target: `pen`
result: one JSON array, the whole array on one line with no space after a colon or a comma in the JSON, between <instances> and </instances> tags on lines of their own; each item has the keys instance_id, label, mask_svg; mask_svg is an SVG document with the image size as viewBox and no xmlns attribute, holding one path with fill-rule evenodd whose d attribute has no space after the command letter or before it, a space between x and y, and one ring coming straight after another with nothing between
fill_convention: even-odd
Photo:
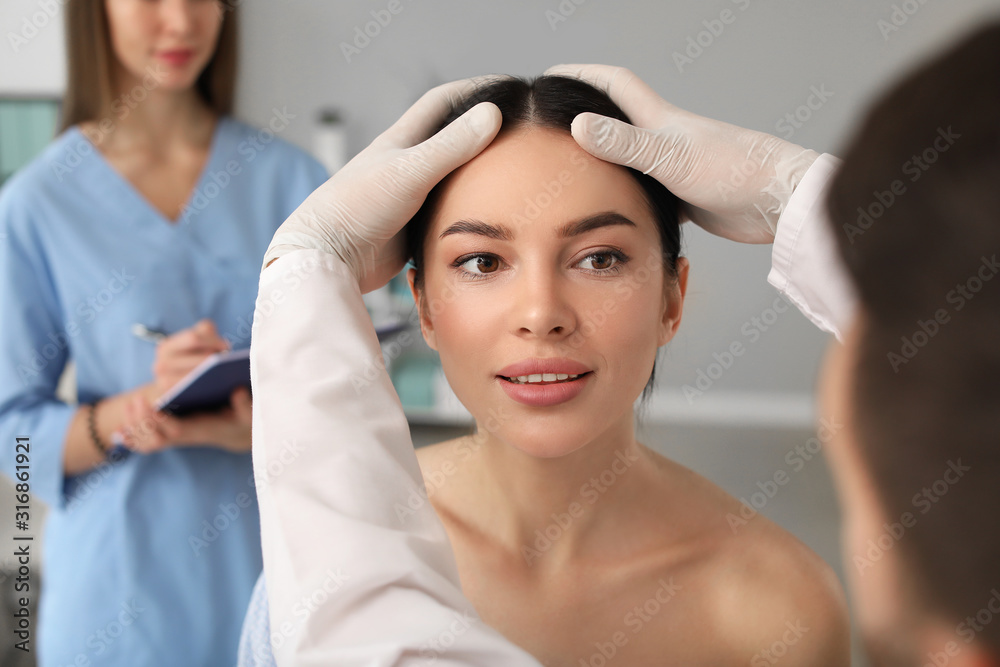
<instances>
[{"instance_id":1,"label":"pen","mask_svg":"<svg viewBox=\"0 0 1000 667\"><path fill-rule=\"evenodd\" d=\"M131 330L134 335L142 339L150 342L157 343L167 337L167 333L149 328L140 323L134 323Z\"/></svg>"}]
</instances>

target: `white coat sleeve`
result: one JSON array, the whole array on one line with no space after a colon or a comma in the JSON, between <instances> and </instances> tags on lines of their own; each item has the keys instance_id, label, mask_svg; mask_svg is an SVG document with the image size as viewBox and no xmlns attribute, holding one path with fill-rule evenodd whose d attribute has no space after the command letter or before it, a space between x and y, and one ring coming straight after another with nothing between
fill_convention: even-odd
<instances>
[{"instance_id":1,"label":"white coat sleeve","mask_svg":"<svg viewBox=\"0 0 1000 667\"><path fill-rule=\"evenodd\" d=\"M830 154L822 154L810 167L797 186L779 220L772 250L772 267L767 280L798 307L800 311L821 329L833 333L840 339L850 322L856 306L856 297L848 276L839 258L825 203L827 190L841 161Z\"/></svg>"},{"instance_id":2,"label":"white coat sleeve","mask_svg":"<svg viewBox=\"0 0 1000 667\"><path fill-rule=\"evenodd\" d=\"M295 667L441 665L540 665L535 659L479 619L470 601L462 594L454 555L443 525L429 502L401 404L384 368L381 350L355 278L337 257L317 250L303 249L289 253L261 272L253 324L250 358L253 399L252 452L260 511L265 580L270 604L271 641L277 665Z\"/></svg>"}]
</instances>

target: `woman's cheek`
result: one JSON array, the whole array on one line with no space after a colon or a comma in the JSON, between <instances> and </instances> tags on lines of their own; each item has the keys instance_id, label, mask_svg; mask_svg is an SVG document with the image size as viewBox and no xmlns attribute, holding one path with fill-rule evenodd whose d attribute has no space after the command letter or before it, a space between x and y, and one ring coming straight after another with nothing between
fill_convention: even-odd
<instances>
[{"instance_id":1,"label":"woman's cheek","mask_svg":"<svg viewBox=\"0 0 1000 667\"><path fill-rule=\"evenodd\" d=\"M434 328L437 349L444 362L446 355L461 361L459 372L466 375L474 373L473 364L483 366L482 371L487 372L490 360L482 358L489 355L489 350L496 348L499 339L503 332L503 319L497 308L497 300L483 299L480 295L456 292L447 299L440 300L431 315ZM460 378L454 378L452 382L461 382Z\"/></svg>"},{"instance_id":2,"label":"woman's cheek","mask_svg":"<svg viewBox=\"0 0 1000 667\"><path fill-rule=\"evenodd\" d=\"M468 303L457 301L443 308L434 322L438 350L443 372L459 401L469 410L475 414L493 385L493 372L508 361L498 356L499 342L503 332L489 316L482 312L482 304Z\"/></svg>"},{"instance_id":3,"label":"woman's cheek","mask_svg":"<svg viewBox=\"0 0 1000 667\"><path fill-rule=\"evenodd\" d=\"M636 293L618 303L613 312L607 313L607 324L603 327L606 331L605 342L607 347L622 356L622 365L629 367L636 372L647 372L647 366L651 368L658 346L662 300L650 292L645 291Z\"/></svg>"}]
</instances>

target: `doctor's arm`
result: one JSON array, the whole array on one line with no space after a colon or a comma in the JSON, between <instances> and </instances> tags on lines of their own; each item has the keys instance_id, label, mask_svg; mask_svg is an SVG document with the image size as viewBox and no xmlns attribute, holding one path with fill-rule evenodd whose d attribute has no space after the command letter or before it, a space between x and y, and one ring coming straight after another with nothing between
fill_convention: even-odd
<instances>
[{"instance_id":1,"label":"doctor's arm","mask_svg":"<svg viewBox=\"0 0 1000 667\"><path fill-rule=\"evenodd\" d=\"M699 116L669 104L633 73L625 68L600 65L557 65L545 73L580 78L606 91L635 125L589 113L577 116L571 130L579 145L598 158L631 167L655 177L684 202L684 215L710 233L743 243L772 243L772 269L767 279L819 327L840 337L852 314L856 300L838 257L824 202L826 189L840 162L835 157L809 150L774 136Z\"/></svg>"},{"instance_id":2,"label":"doctor's arm","mask_svg":"<svg viewBox=\"0 0 1000 667\"><path fill-rule=\"evenodd\" d=\"M119 434L123 444L132 451L147 454L171 447L209 444L236 453L244 453L250 450L251 398L248 388L240 387L232 392L229 406L217 412L178 417L153 409L158 398L208 356L228 348L228 343L220 337L212 321L204 318L193 326L171 335L159 342L151 371L153 380L132 389L102 398L96 405L93 416L94 429L103 447L110 448ZM107 459L98 449L90 430L90 405L82 405L74 414L67 430L64 452L64 465L67 475L77 474L102 463Z\"/></svg>"},{"instance_id":3,"label":"doctor's arm","mask_svg":"<svg viewBox=\"0 0 1000 667\"><path fill-rule=\"evenodd\" d=\"M456 563L444 526L429 503L412 501L427 495L400 401L385 370L377 338L361 294L378 287L400 271L405 260L394 240L437 181L482 150L499 130L499 111L491 105L480 105L428 141L428 137L469 83L458 82L431 91L392 127L313 194L280 226L264 258L251 338L251 376L254 396L252 452L260 511L265 578L270 607L271 642L277 664L303 666L352 665L539 665L533 658L481 621L461 589Z\"/></svg>"},{"instance_id":4,"label":"doctor's arm","mask_svg":"<svg viewBox=\"0 0 1000 667\"><path fill-rule=\"evenodd\" d=\"M87 407L68 404L56 398L56 389L69 357L69 348L78 325L65 323L42 245L35 233L36 224L29 214L30 205L16 190L6 189L0 197L0 310L3 318L0 328L0 438L7 444L0 453L0 464L4 474L53 508L65 506L64 479L94 467L105 459L91 441L87 425ZM111 435L103 420L99 427L105 437Z\"/></svg>"},{"instance_id":5,"label":"doctor's arm","mask_svg":"<svg viewBox=\"0 0 1000 667\"><path fill-rule=\"evenodd\" d=\"M15 443L16 438L28 438L30 444L16 451L13 445L0 453L2 469L13 481L23 483L26 476L31 492L54 508L62 508L65 502L64 483L67 478L85 473L107 462L107 454L98 449L90 430L90 404L69 404L57 399L56 389L69 358L74 337L80 334L80 324L64 316L43 244L36 234L37 222L32 216L32 206L17 189L7 188L0 198L0 310L3 314L3 325L0 329L0 434L5 442ZM140 397L151 401L157 394L151 384L102 398L94 411L94 428L101 443L109 448L113 433L125 422L128 402ZM30 475L22 467L25 457L30 463Z\"/></svg>"}]
</instances>

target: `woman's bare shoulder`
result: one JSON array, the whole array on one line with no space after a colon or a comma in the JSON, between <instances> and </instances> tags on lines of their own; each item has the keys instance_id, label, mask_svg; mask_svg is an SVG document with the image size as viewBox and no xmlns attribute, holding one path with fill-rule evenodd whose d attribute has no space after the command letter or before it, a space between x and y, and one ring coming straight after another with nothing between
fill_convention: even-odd
<instances>
[{"instance_id":1,"label":"woman's bare shoulder","mask_svg":"<svg viewBox=\"0 0 1000 667\"><path fill-rule=\"evenodd\" d=\"M741 538L734 538L733 547L719 559L720 566L716 571L718 586L712 588L708 601L713 608L710 613L719 620L719 627L738 640L733 645L738 653L733 657L753 664L772 664L776 658L790 656L790 663L835 667L850 664L850 634L848 609L844 591L833 569L820 557L791 534L780 528L776 531L749 532Z\"/></svg>"},{"instance_id":2,"label":"woman's bare shoulder","mask_svg":"<svg viewBox=\"0 0 1000 667\"><path fill-rule=\"evenodd\" d=\"M664 477L664 484L673 484L687 499L684 505L693 509L692 515L701 528L694 525L687 526L695 547L679 572L696 585L689 587L703 592L699 606L707 621L732 640L725 650L732 650L732 659L751 664L772 664L762 652L775 648L774 657L780 652L799 657L790 663L824 666L849 664L849 625L846 599L839 580L829 564L791 533L759 513L752 513L738 500L706 478L654 452ZM678 568L665 566L664 575Z\"/></svg>"}]
</instances>

